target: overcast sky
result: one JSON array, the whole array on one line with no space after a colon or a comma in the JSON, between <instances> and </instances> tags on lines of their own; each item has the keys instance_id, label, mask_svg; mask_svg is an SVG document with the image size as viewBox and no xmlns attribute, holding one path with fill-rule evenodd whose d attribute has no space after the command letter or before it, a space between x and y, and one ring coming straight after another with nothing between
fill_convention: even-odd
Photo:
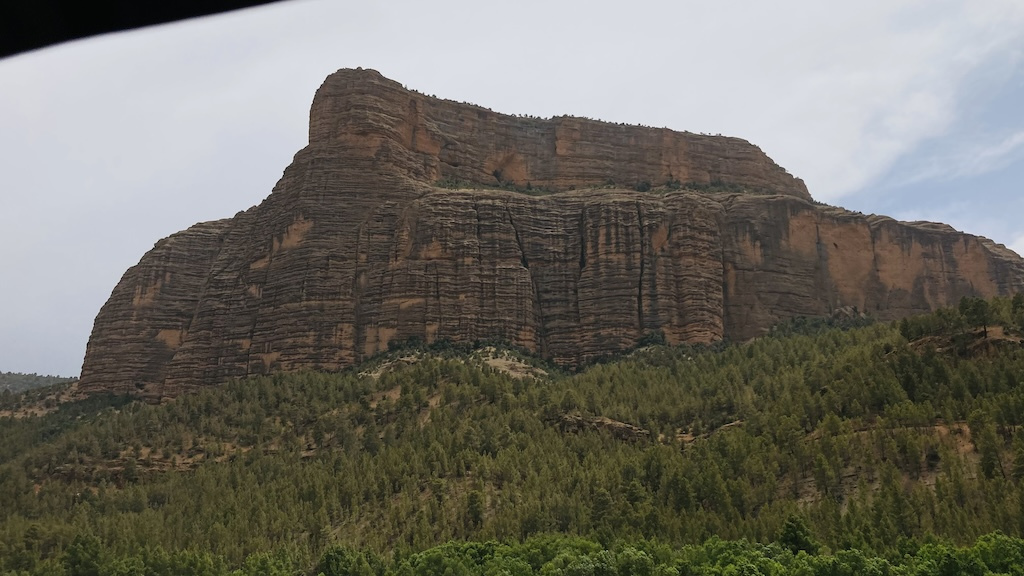
<instances>
[{"instance_id":1,"label":"overcast sky","mask_svg":"<svg viewBox=\"0 0 1024 576\"><path fill-rule=\"evenodd\" d=\"M514 2L296 0L246 11L69 43L0 61L0 370L77 376L94 317L123 273L161 238L197 222L231 216L265 199L294 153L306 144L308 107L323 78L340 67L369 67L416 90L513 114L568 115L741 137L750 141L807 184L814 198L863 212L942 221L1024 251L1024 3L1019 0L823 2L819 0L566 2L521 0Z\"/></svg>"}]
</instances>

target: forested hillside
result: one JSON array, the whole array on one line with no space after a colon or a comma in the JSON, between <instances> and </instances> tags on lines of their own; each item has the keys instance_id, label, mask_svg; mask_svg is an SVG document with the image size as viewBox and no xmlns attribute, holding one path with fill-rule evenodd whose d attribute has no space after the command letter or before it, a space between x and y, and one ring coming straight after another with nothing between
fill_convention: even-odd
<instances>
[{"instance_id":1,"label":"forested hillside","mask_svg":"<svg viewBox=\"0 0 1024 576\"><path fill-rule=\"evenodd\" d=\"M571 574L714 573L723 556L750 563L761 573L814 573L828 564L874 566L875 573L923 573L945 562L978 574L1024 567L1024 409L1024 297L987 302L968 298L957 308L898 323L838 327L822 322L793 322L753 342L696 349L650 346L571 375L528 359L443 348L398 350L343 374L310 373L243 380L153 406L110 396L63 404L42 416L0 418L0 570L34 573L220 574L241 566L247 573L446 573Z\"/></svg>"},{"instance_id":2,"label":"forested hillside","mask_svg":"<svg viewBox=\"0 0 1024 576\"><path fill-rule=\"evenodd\" d=\"M13 394L27 390L60 384L65 384L75 379L55 376L46 376L35 374L29 374L13 372L0 372L0 394L4 391L9 391Z\"/></svg>"}]
</instances>

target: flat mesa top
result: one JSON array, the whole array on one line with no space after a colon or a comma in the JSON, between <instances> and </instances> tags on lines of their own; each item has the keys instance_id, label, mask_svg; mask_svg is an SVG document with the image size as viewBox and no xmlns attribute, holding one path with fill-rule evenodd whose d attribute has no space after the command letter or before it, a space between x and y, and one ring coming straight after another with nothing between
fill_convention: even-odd
<instances>
[{"instance_id":1,"label":"flat mesa top","mask_svg":"<svg viewBox=\"0 0 1024 576\"><path fill-rule=\"evenodd\" d=\"M684 185L718 186L811 199L804 182L788 173L755 146L742 139L612 123L569 116L541 119L501 114L479 106L435 98L408 89L372 70L342 69L328 77L317 92L311 107L309 137L310 147L333 147L353 156L379 154L383 145L394 164L404 164L409 177L427 183L446 182L487 187L538 188L553 192L611 185L626 188L676 187Z\"/></svg>"}]
</instances>

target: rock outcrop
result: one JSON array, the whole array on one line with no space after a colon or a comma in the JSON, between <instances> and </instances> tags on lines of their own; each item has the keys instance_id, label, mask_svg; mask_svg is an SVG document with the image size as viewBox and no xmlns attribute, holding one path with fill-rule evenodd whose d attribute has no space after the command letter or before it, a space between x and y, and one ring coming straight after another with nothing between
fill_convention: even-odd
<instances>
[{"instance_id":1,"label":"rock outcrop","mask_svg":"<svg viewBox=\"0 0 1024 576\"><path fill-rule=\"evenodd\" d=\"M894 318L953 303L965 295L993 296L1024 289L1024 260L998 244L931 223L904 223L813 203L803 184L746 141L564 117L549 120L517 118L412 92L370 70L341 70L326 79L311 107L309 145L298 153L266 201L230 219L200 224L161 241L124 275L96 319L81 375L80 390L126 392L157 399L236 377L280 371L342 369L406 339L503 340L570 365L630 346L650 332L661 331L669 343L751 338L788 317L825 315L848 305L882 318Z\"/></svg>"}]
</instances>

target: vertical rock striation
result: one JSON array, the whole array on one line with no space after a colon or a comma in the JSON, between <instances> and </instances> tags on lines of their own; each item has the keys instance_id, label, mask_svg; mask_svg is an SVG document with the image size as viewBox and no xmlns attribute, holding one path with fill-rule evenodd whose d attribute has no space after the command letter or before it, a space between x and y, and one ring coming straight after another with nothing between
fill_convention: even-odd
<instances>
[{"instance_id":1,"label":"vertical rock striation","mask_svg":"<svg viewBox=\"0 0 1024 576\"><path fill-rule=\"evenodd\" d=\"M201 224L161 241L125 274L96 318L80 379L81 390L127 392L155 400L243 375L306 369L339 370L383 350L396 339L504 340L570 365L633 345L648 332L661 331L670 343L750 338L788 317L825 315L842 306L854 306L886 319L952 304L964 295L992 296L1024 289L1024 262L1015 254L987 240L928 223L903 223L814 204L802 183L744 140L604 123L577 118L523 119L411 92L370 70L342 70L326 79L311 107L309 145L298 153L266 201L230 219Z\"/></svg>"}]
</instances>

